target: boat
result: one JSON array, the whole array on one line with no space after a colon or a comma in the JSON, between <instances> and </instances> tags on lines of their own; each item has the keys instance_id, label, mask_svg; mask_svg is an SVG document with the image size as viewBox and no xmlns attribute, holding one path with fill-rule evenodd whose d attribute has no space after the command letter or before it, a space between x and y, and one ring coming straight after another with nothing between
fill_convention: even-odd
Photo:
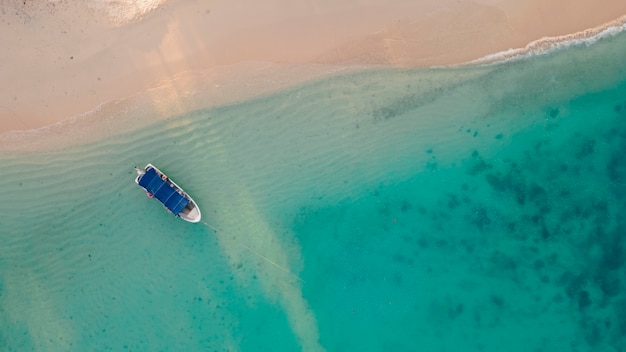
<instances>
[{"instance_id":1,"label":"boat","mask_svg":"<svg viewBox=\"0 0 626 352\"><path fill-rule=\"evenodd\" d=\"M150 163L143 168L135 167L137 174L135 182L146 191L148 197L156 199L162 203L168 211L177 217L189 222L196 223L201 220L201 212L195 201L179 186L164 173Z\"/></svg>"}]
</instances>

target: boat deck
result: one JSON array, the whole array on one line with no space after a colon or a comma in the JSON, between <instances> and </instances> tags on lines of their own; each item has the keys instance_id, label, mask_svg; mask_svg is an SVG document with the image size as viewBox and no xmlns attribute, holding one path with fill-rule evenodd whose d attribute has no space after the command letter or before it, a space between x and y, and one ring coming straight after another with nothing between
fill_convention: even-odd
<instances>
[{"instance_id":1,"label":"boat deck","mask_svg":"<svg viewBox=\"0 0 626 352\"><path fill-rule=\"evenodd\" d=\"M139 180L139 185L145 188L150 194L163 203L165 207L175 215L179 215L190 202L190 200L163 175L158 173L154 168L149 168L143 176Z\"/></svg>"}]
</instances>

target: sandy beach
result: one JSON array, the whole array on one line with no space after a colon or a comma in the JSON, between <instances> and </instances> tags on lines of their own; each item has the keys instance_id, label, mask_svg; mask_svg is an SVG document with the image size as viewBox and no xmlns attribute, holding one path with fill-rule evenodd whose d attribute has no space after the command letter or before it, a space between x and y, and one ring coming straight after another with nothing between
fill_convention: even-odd
<instances>
[{"instance_id":1,"label":"sandy beach","mask_svg":"<svg viewBox=\"0 0 626 352\"><path fill-rule=\"evenodd\" d=\"M164 96L178 96L202 91L205 105L218 105L248 98L343 70L383 65L398 67L418 67L460 64L509 49L524 48L527 44L545 37L559 37L603 26L626 14L626 2L616 0L586 1L527 1L523 3L507 0L451 1L359 0L336 2L302 2L287 4L274 0L259 3L254 1L232 2L222 0L207 2L160 0L129 2L95 0L79 4L62 0L52 0L37 2L11 0L1 3L0 42L5 49L0 54L0 77L4 83L0 88L0 132L36 129L85 114L107 103L120 100L159 87L159 94L148 98L164 116L175 112L163 102Z\"/></svg>"}]
</instances>

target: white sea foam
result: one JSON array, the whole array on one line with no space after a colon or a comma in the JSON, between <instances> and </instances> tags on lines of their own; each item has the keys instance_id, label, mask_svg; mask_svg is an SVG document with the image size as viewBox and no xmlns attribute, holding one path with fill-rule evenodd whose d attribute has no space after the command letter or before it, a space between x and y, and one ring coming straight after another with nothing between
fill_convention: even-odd
<instances>
[{"instance_id":1,"label":"white sea foam","mask_svg":"<svg viewBox=\"0 0 626 352\"><path fill-rule=\"evenodd\" d=\"M543 55L569 47L583 45L591 45L603 38L614 36L626 30L626 15L613 21L600 26L571 34L554 37L545 37L530 43L525 48L511 48L507 50L487 55L478 59L469 62L469 64L486 64L499 63L523 59L538 55Z\"/></svg>"}]
</instances>

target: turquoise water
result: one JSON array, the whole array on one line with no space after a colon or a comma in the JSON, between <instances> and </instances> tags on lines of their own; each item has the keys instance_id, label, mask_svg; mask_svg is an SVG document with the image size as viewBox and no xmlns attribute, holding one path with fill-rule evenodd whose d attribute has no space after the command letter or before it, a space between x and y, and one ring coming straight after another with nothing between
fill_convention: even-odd
<instances>
[{"instance_id":1,"label":"turquoise water","mask_svg":"<svg viewBox=\"0 0 626 352\"><path fill-rule=\"evenodd\" d=\"M626 174L626 35L622 34L587 45L574 46L546 55L491 66L424 70L378 70L334 77L240 104L174 116L134 132L51 152L7 152L0 154L0 173L5 186L0 198L0 349L7 351L384 351L623 351L626 345L625 244ZM135 186L133 165L156 164L197 200L210 227L176 220Z\"/></svg>"}]
</instances>

